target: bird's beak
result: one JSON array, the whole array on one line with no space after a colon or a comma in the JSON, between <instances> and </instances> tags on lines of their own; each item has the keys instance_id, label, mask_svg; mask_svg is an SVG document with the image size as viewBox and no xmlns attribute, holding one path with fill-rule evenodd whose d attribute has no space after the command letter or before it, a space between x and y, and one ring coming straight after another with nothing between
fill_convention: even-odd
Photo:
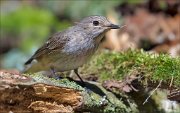
<instances>
[{"instance_id":1,"label":"bird's beak","mask_svg":"<svg viewBox=\"0 0 180 113\"><path fill-rule=\"evenodd\" d=\"M108 28L113 29L119 29L121 27L119 25L111 24L107 26Z\"/></svg>"}]
</instances>

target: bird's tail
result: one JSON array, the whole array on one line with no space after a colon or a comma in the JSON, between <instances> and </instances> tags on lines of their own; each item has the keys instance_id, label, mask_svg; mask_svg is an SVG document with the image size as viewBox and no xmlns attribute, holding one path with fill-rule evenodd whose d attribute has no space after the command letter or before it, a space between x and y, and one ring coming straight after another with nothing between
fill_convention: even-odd
<instances>
[{"instance_id":1,"label":"bird's tail","mask_svg":"<svg viewBox=\"0 0 180 113\"><path fill-rule=\"evenodd\" d=\"M39 70L40 67L38 62L33 60L34 59L29 59L24 65L24 70L21 72L26 73L34 73L39 71L40 69Z\"/></svg>"},{"instance_id":2,"label":"bird's tail","mask_svg":"<svg viewBox=\"0 0 180 113\"><path fill-rule=\"evenodd\" d=\"M24 65L28 65L31 64L31 63L33 59L34 58L31 58L27 61L26 61Z\"/></svg>"}]
</instances>

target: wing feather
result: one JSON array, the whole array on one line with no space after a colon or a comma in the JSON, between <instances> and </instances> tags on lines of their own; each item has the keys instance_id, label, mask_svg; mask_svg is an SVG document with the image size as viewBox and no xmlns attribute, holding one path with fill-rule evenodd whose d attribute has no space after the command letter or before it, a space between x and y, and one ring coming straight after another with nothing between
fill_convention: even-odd
<instances>
[{"instance_id":1,"label":"wing feather","mask_svg":"<svg viewBox=\"0 0 180 113\"><path fill-rule=\"evenodd\" d=\"M27 65L31 63L33 59L38 59L36 60L43 58L41 57L46 56L52 53L58 51L56 50L61 50L64 46L68 38L67 37L64 32L59 32L53 35L53 36L49 38L47 42L40 48L36 51L34 55L24 64Z\"/></svg>"}]
</instances>

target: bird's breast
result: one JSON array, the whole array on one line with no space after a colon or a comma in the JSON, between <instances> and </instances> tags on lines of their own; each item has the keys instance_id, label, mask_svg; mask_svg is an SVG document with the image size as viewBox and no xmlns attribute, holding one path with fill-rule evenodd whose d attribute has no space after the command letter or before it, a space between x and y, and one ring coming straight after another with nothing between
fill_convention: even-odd
<instances>
[{"instance_id":1,"label":"bird's breast","mask_svg":"<svg viewBox=\"0 0 180 113\"><path fill-rule=\"evenodd\" d=\"M96 50L97 48L97 46L92 39L83 37L76 37L78 38L73 38L66 43L62 51L63 52L67 54L74 55L84 55L89 53L90 54Z\"/></svg>"}]
</instances>

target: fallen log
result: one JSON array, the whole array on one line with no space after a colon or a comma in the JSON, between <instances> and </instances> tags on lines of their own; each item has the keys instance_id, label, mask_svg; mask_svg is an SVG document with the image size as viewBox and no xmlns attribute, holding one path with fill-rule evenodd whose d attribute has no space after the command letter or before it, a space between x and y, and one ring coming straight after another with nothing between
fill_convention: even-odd
<instances>
[{"instance_id":1,"label":"fallen log","mask_svg":"<svg viewBox=\"0 0 180 113\"><path fill-rule=\"evenodd\" d=\"M137 111L135 103L125 102L117 97L112 93L103 88L100 83L92 82L85 82L86 86L87 87L83 87L78 84L78 82L67 79L66 78L58 80L52 79L37 73L27 75L18 73L14 73L2 71L0 71L0 112L12 112L14 113L19 112L23 113L24 112L43 112L41 113L48 112L54 113L77 112L99 112L97 113L106 112L117 112L126 113L133 112Z\"/></svg>"}]
</instances>

